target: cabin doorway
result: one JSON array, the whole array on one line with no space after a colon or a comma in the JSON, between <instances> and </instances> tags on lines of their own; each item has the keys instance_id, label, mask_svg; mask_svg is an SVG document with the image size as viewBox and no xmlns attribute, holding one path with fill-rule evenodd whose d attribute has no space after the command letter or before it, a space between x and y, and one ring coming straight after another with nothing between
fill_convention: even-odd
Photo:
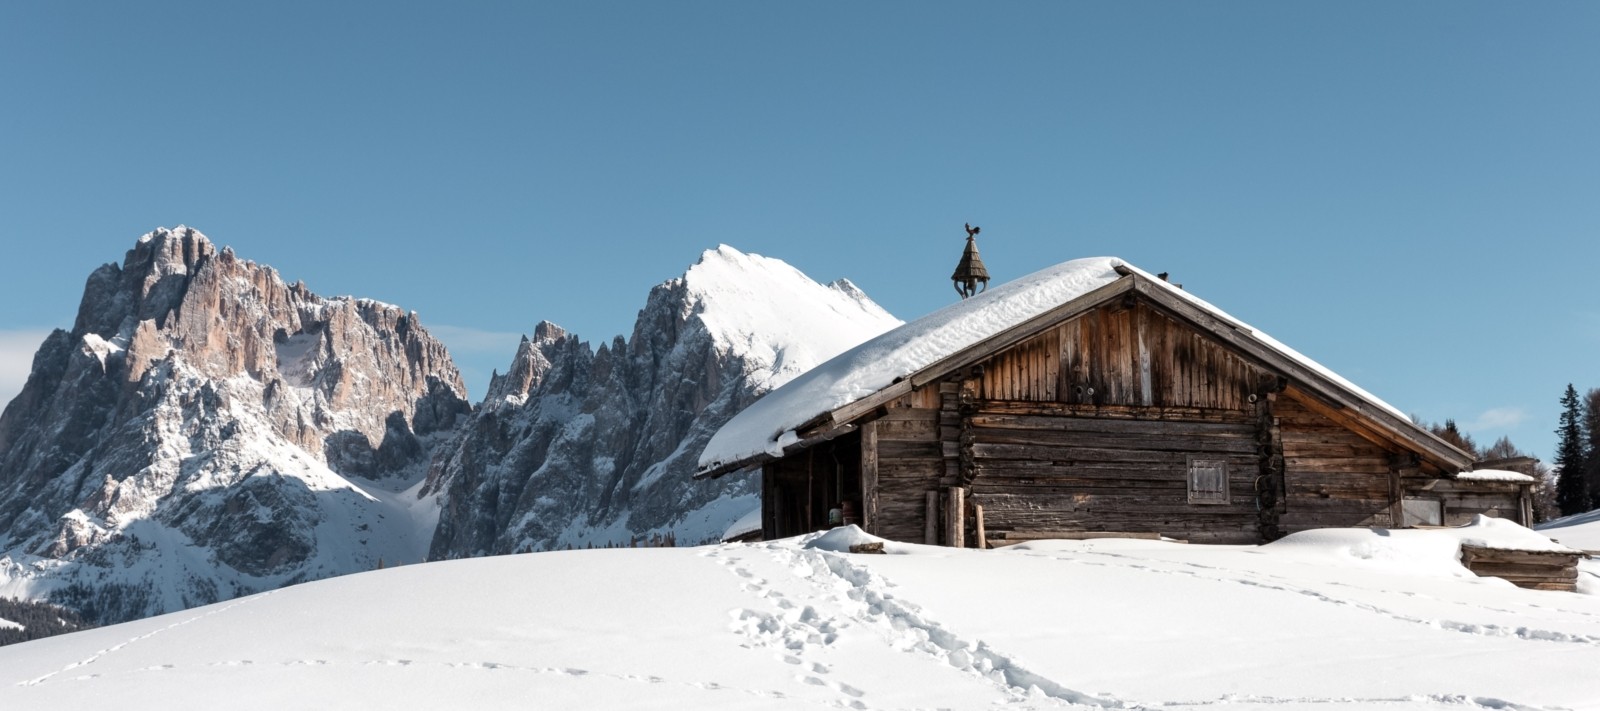
<instances>
[{"instance_id":1,"label":"cabin doorway","mask_svg":"<svg viewBox=\"0 0 1600 711\"><path fill-rule=\"evenodd\" d=\"M770 540L800 535L848 523L860 524L862 494L860 472L860 434L852 433L811 447L804 451L767 464L763 469L763 518L764 538Z\"/></svg>"}]
</instances>

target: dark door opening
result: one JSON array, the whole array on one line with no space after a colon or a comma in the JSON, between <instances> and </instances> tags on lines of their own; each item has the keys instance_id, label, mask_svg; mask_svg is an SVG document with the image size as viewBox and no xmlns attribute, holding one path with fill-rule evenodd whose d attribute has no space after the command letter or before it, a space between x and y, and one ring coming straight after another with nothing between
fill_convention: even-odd
<instances>
[{"instance_id":1,"label":"dark door opening","mask_svg":"<svg viewBox=\"0 0 1600 711\"><path fill-rule=\"evenodd\" d=\"M853 433L818 445L766 465L763 469L763 500L764 536L768 541L830 528L841 523L858 523L861 509L860 456L860 435ZM830 512L834 512L840 520L830 522Z\"/></svg>"}]
</instances>

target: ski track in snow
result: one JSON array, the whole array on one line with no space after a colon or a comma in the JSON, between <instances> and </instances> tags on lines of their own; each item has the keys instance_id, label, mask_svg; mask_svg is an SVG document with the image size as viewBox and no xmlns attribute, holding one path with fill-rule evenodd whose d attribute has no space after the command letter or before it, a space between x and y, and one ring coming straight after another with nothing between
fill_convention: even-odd
<instances>
[{"instance_id":1,"label":"ski track in snow","mask_svg":"<svg viewBox=\"0 0 1600 711\"><path fill-rule=\"evenodd\" d=\"M199 615L190 617L132 638L118 644L97 651L87 658L69 664L61 669L30 680L19 682L17 686L36 686L62 674L88 666L109 655L122 650L134 644L151 638L168 631L226 612L235 608L261 599L270 595L275 591L269 591L242 598L224 606ZM77 679L92 678L96 675L79 675Z\"/></svg>"},{"instance_id":2,"label":"ski track in snow","mask_svg":"<svg viewBox=\"0 0 1600 711\"><path fill-rule=\"evenodd\" d=\"M1063 558L1039 553L1025 553L1031 556L1045 557L1071 564L1111 566L1169 575L1177 575L1212 581L1237 584L1304 595L1321 602L1348 607L1384 616L1397 621L1448 631L1476 635L1541 642L1571 643L1589 646L1600 646L1600 637L1523 626L1513 627L1489 623L1474 623L1449 620L1433 620L1404 614L1367 603L1338 598L1320 591L1291 584L1283 577L1265 573L1258 574L1275 582L1239 577L1205 575L1195 571L1218 571L1217 567L1181 561L1163 561L1169 564L1183 566L1197 570L1172 570L1144 564L1099 562ZM1102 551L1082 551L1086 554L1125 560L1134 559L1130 556ZM1497 610L1510 614L1511 610Z\"/></svg>"}]
</instances>

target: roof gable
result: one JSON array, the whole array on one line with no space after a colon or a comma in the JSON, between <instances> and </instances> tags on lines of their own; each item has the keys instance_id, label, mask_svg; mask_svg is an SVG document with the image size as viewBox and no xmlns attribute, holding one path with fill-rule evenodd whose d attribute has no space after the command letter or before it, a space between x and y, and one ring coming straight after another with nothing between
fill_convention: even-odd
<instances>
[{"instance_id":1,"label":"roof gable","mask_svg":"<svg viewBox=\"0 0 1600 711\"><path fill-rule=\"evenodd\" d=\"M1242 353L1291 379L1331 407L1370 422L1389 439L1455 469L1471 468L1471 457L1411 422L1401 412L1310 359L1200 299L1113 257L1073 260L1008 283L973 298L952 305L865 342L770 393L736 416L712 437L700 459L701 477L712 476L782 456L785 450L804 446L808 439L831 439L857 420L898 397L976 363L1099 306L1130 294L1142 297Z\"/></svg>"}]
</instances>

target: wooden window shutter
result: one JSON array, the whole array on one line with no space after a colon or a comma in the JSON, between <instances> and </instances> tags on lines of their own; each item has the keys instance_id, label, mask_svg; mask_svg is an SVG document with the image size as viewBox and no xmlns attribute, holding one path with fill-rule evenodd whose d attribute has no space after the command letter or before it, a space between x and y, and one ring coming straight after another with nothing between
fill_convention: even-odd
<instances>
[{"instance_id":1,"label":"wooden window shutter","mask_svg":"<svg viewBox=\"0 0 1600 711\"><path fill-rule=\"evenodd\" d=\"M1188 502L1192 504L1229 504L1228 478L1227 463L1224 459L1206 458L1191 456L1188 459Z\"/></svg>"}]
</instances>

